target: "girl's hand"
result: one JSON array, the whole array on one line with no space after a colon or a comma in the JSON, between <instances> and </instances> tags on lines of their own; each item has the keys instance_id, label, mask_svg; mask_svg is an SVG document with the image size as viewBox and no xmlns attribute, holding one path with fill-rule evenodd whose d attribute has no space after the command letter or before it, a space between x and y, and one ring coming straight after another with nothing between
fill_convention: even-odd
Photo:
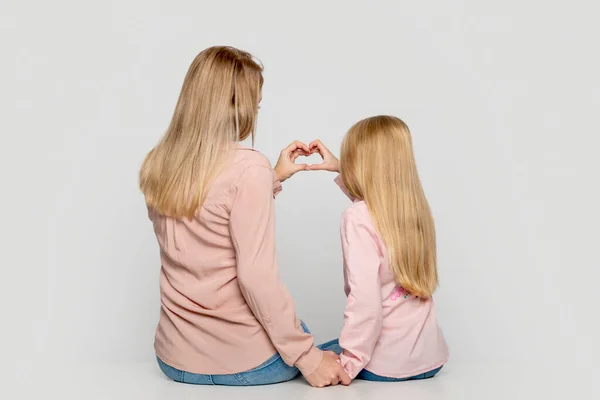
<instances>
[{"instance_id":1,"label":"girl's hand","mask_svg":"<svg viewBox=\"0 0 600 400\"><path fill-rule=\"evenodd\" d=\"M309 170L324 170L334 172L339 172L339 161L323 143L319 140L315 140L309 144L310 154L318 153L323 158L323 162L320 164L315 164L308 166Z\"/></svg>"},{"instance_id":2,"label":"girl's hand","mask_svg":"<svg viewBox=\"0 0 600 400\"><path fill-rule=\"evenodd\" d=\"M281 182L285 181L299 171L308 170L308 164L295 164L295 160L300 156L308 156L310 153L309 147L305 144L299 141L295 141L281 151L280 156L274 169L278 177Z\"/></svg>"}]
</instances>

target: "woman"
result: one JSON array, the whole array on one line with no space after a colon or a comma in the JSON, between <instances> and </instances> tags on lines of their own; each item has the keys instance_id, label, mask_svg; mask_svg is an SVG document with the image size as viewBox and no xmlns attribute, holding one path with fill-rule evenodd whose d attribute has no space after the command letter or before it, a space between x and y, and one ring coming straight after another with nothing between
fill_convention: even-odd
<instances>
[{"instance_id":1,"label":"woman","mask_svg":"<svg viewBox=\"0 0 600 400\"><path fill-rule=\"evenodd\" d=\"M155 340L155 348L160 368L170 378L184 383L228 385L255 385L275 383L293 379L300 371L311 385L321 387L350 381L334 353L317 350L309 332L296 315L292 298L279 278L275 248L274 195L281 190L281 183L306 166L293 164L296 158L309 152L306 145L296 142L284 149L274 171L265 156L238 143L252 136L253 141L263 81L262 68L248 53L229 47L212 47L200 53L189 67L170 126L161 141L146 157L140 172L140 182L161 251L161 312Z\"/></svg>"}]
</instances>

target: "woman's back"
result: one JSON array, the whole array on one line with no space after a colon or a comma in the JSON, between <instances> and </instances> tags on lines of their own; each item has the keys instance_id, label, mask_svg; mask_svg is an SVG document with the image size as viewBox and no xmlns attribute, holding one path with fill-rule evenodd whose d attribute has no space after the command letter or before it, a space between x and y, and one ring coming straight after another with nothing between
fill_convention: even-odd
<instances>
[{"instance_id":1,"label":"woman's back","mask_svg":"<svg viewBox=\"0 0 600 400\"><path fill-rule=\"evenodd\" d=\"M243 371L258 365L276 352L265 331L252 312L243 295L238 282L238 272L236 266L236 251L230 229L232 209L246 208L241 212L253 212L248 201L236 202L238 187L252 184L252 170L266 170L273 176L274 190L278 190L279 183L273 173L267 159L258 152L240 147L233 151L224 169L211 186L205 201L193 219L167 217L148 209L160 247L162 264L160 281L161 303L161 313L156 335L155 346L158 356L170 365L189 372L209 374L225 374ZM253 240L252 236L237 240Z\"/></svg>"}]
</instances>

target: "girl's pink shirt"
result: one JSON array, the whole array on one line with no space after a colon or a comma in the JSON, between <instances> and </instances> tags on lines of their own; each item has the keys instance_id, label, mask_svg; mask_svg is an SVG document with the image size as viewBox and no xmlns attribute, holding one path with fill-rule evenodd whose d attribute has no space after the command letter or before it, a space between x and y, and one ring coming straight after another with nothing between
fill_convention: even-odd
<instances>
[{"instance_id":1,"label":"girl's pink shirt","mask_svg":"<svg viewBox=\"0 0 600 400\"><path fill-rule=\"evenodd\" d=\"M161 311L155 338L155 349L158 357L171 366L188 372L200 374L234 374L257 367L278 352L288 365L295 365L306 375L312 373L321 362L322 352L314 347L312 336L303 331L291 297L279 276L275 244L274 195L281 190L281 186L266 157L253 150L240 147L232 152L226 167L211 186L207 198L193 219L166 217L149 208L149 213L159 245L162 265L160 276Z\"/></svg>"},{"instance_id":2,"label":"girl's pink shirt","mask_svg":"<svg viewBox=\"0 0 600 400\"><path fill-rule=\"evenodd\" d=\"M407 378L427 372L442 366L448 361L449 351L441 331L437 324L435 308L433 299L426 300L410 295L397 285L389 268L386 248L376 230L365 202L351 198L338 175L336 182L354 203L343 213L341 224L341 235L344 265L345 292L348 298L344 316L344 323L339 342L344 351L341 355L341 363L353 380L363 368L377 375L394 378Z\"/></svg>"}]
</instances>

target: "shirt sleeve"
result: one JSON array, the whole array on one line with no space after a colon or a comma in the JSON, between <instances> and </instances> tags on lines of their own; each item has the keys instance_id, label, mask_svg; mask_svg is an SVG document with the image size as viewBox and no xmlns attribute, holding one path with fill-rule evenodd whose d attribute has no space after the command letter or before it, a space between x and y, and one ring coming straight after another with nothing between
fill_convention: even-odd
<instances>
[{"instance_id":1,"label":"shirt sleeve","mask_svg":"<svg viewBox=\"0 0 600 400\"><path fill-rule=\"evenodd\" d=\"M237 185L230 216L230 229L232 240L236 253L238 281L242 293L252 311L266 331L276 349L286 364L297 366L303 374L310 375L318 366L322 358L322 352L315 347L312 336L304 332L296 315L293 300L279 277L275 244L274 198L272 169L259 165L247 168Z\"/></svg>"},{"instance_id":2,"label":"shirt sleeve","mask_svg":"<svg viewBox=\"0 0 600 400\"><path fill-rule=\"evenodd\" d=\"M374 347L378 340L382 326L382 304L379 271L381 261L372 226L362 221L360 215L354 214L348 210L342 217L341 232L345 274L348 299L344 315L344 324L340 337L340 345L344 350L341 356L341 362L349 376L354 379L359 373L370 361Z\"/></svg>"},{"instance_id":3,"label":"shirt sleeve","mask_svg":"<svg viewBox=\"0 0 600 400\"><path fill-rule=\"evenodd\" d=\"M282 190L282 184L279 178L275 172L274 170L273 172L273 197L275 198Z\"/></svg>"},{"instance_id":4,"label":"shirt sleeve","mask_svg":"<svg viewBox=\"0 0 600 400\"><path fill-rule=\"evenodd\" d=\"M355 197L351 195L347 188L345 186L341 177L341 175L338 175L334 180L337 185L339 186L342 191L350 200L354 202L356 199Z\"/></svg>"}]
</instances>

